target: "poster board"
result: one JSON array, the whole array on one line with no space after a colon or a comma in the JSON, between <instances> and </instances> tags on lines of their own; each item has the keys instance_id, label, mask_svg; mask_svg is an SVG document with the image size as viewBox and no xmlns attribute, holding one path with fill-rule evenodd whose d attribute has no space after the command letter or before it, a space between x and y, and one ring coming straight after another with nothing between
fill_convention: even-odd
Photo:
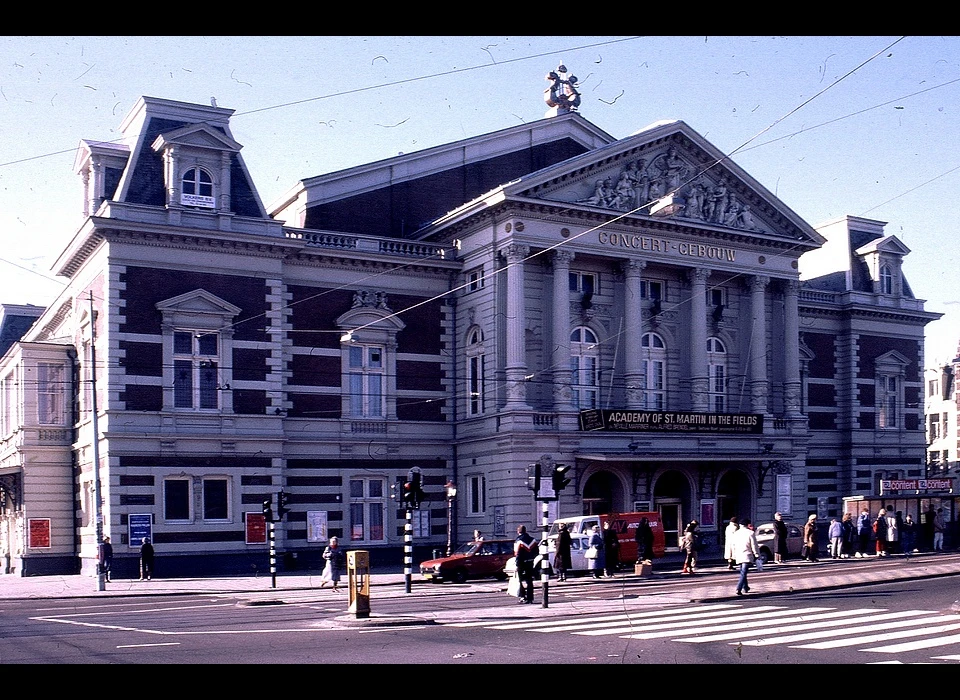
<instances>
[{"instance_id":1,"label":"poster board","mask_svg":"<svg viewBox=\"0 0 960 700\"><path fill-rule=\"evenodd\" d=\"M138 549L141 545L144 538L153 543L152 526L152 514L146 514L129 514L128 519L129 547Z\"/></svg>"},{"instance_id":2,"label":"poster board","mask_svg":"<svg viewBox=\"0 0 960 700\"><path fill-rule=\"evenodd\" d=\"M307 536L306 538L308 543L318 543L327 544L329 540L328 529L328 515L327 511L307 511L306 516Z\"/></svg>"},{"instance_id":3,"label":"poster board","mask_svg":"<svg viewBox=\"0 0 960 700\"><path fill-rule=\"evenodd\" d=\"M251 545L267 544L267 524L265 516L262 512L245 512L245 543Z\"/></svg>"},{"instance_id":4,"label":"poster board","mask_svg":"<svg viewBox=\"0 0 960 700\"><path fill-rule=\"evenodd\" d=\"M48 549L52 547L51 538L51 519L47 518L33 518L28 520L28 547L36 549Z\"/></svg>"}]
</instances>

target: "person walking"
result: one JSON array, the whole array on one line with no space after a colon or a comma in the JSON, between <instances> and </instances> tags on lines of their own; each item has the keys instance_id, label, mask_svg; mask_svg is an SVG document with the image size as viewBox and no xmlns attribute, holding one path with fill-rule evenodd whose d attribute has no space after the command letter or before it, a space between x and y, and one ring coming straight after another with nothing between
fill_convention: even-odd
<instances>
[{"instance_id":1,"label":"person walking","mask_svg":"<svg viewBox=\"0 0 960 700\"><path fill-rule=\"evenodd\" d=\"M943 516L943 507L937 509L934 520L933 531L933 550L936 552L943 552L943 541L945 528L945 524Z\"/></svg>"},{"instance_id":2,"label":"person walking","mask_svg":"<svg viewBox=\"0 0 960 700\"><path fill-rule=\"evenodd\" d=\"M140 581L147 580L151 580L154 567L155 550L148 538L144 537L141 541L140 552Z\"/></svg>"},{"instance_id":3,"label":"person walking","mask_svg":"<svg viewBox=\"0 0 960 700\"><path fill-rule=\"evenodd\" d=\"M613 577L619 566L619 542L617 532L611 528L609 522L603 523L604 557L605 564L604 572L607 577Z\"/></svg>"},{"instance_id":4,"label":"person walking","mask_svg":"<svg viewBox=\"0 0 960 700\"><path fill-rule=\"evenodd\" d=\"M855 556L858 558L867 557L870 553L869 548L871 536L873 532L871 517L867 508L863 508L858 518L857 522L858 548Z\"/></svg>"},{"instance_id":5,"label":"person walking","mask_svg":"<svg viewBox=\"0 0 960 700\"><path fill-rule=\"evenodd\" d=\"M681 550L685 552L685 557L681 573L695 574L698 557L698 551L700 547L700 534L698 530L698 522L694 519L685 528L681 543Z\"/></svg>"},{"instance_id":6,"label":"person walking","mask_svg":"<svg viewBox=\"0 0 960 700\"><path fill-rule=\"evenodd\" d=\"M339 583L342 573L344 563L343 560L343 553L339 546L339 539L335 536L330 538L328 546L324 550L322 557L325 561L324 569L321 574L321 582L320 589L324 588L328 583L332 583L332 591L339 591Z\"/></svg>"},{"instance_id":7,"label":"person walking","mask_svg":"<svg viewBox=\"0 0 960 700\"><path fill-rule=\"evenodd\" d=\"M787 548L788 528L783 520L782 513L776 511L773 524L775 533L774 542L774 561L778 564L783 564L788 553Z\"/></svg>"},{"instance_id":8,"label":"person walking","mask_svg":"<svg viewBox=\"0 0 960 700\"><path fill-rule=\"evenodd\" d=\"M887 524L886 509L882 508L878 511L877 517L873 523L873 530L876 541L875 546L877 557L884 557L889 555L887 537Z\"/></svg>"},{"instance_id":9,"label":"person walking","mask_svg":"<svg viewBox=\"0 0 960 700\"><path fill-rule=\"evenodd\" d=\"M100 545L98 553L99 573L104 574L106 582L110 582L110 575L112 566L113 552L111 541L109 536L104 536Z\"/></svg>"},{"instance_id":10,"label":"person walking","mask_svg":"<svg viewBox=\"0 0 960 700\"><path fill-rule=\"evenodd\" d=\"M812 513L808 518L803 530L803 539L805 552L804 559L811 562L817 562L819 553L818 548L817 515Z\"/></svg>"},{"instance_id":11,"label":"person walking","mask_svg":"<svg viewBox=\"0 0 960 700\"><path fill-rule=\"evenodd\" d=\"M845 512L841 519L842 536L840 558L851 558L856 548L858 538L855 524L852 517L851 513Z\"/></svg>"},{"instance_id":12,"label":"person walking","mask_svg":"<svg viewBox=\"0 0 960 700\"><path fill-rule=\"evenodd\" d=\"M520 584L520 590L518 594L518 603L533 604L534 561L537 555L537 547L538 541L529 534L523 524L517 527L517 537L514 542L514 553L516 564L516 569Z\"/></svg>"},{"instance_id":13,"label":"person walking","mask_svg":"<svg viewBox=\"0 0 960 700\"><path fill-rule=\"evenodd\" d=\"M729 521L725 530L724 551L724 558L728 564L728 570L736 570L736 565L735 558L733 554L733 542L734 536L740 527L738 516L732 516Z\"/></svg>"},{"instance_id":14,"label":"person walking","mask_svg":"<svg viewBox=\"0 0 960 700\"><path fill-rule=\"evenodd\" d=\"M587 559L587 567L594 579L600 579L605 567L605 557L603 537L601 535L599 526L593 526L591 535L588 544L588 548L595 548L596 552L596 557L592 559Z\"/></svg>"},{"instance_id":15,"label":"person walking","mask_svg":"<svg viewBox=\"0 0 960 700\"><path fill-rule=\"evenodd\" d=\"M554 567L557 572L559 581L566 581L567 571L572 568L571 561L571 555L572 539L566 524L562 522L558 524L558 534L555 548Z\"/></svg>"},{"instance_id":16,"label":"person walking","mask_svg":"<svg viewBox=\"0 0 960 700\"><path fill-rule=\"evenodd\" d=\"M832 559L839 559L843 533L841 523L836 518L832 518L828 527L829 549L829 553Z\"/></svg>"},{"instance_id":17,"label":"person walking","mask_svg":"<svg viewBox=\"0 0 960 700\"><path fill-rule=\"evenodd\" d=\"M653 543L654 539L653 530L649 523L649 519L645 517L641 517L635 532L635 540L637 544L637 564L641 564L645 562L652 562L653 554Z\"/></svg>"},{"instance_id":18,"label":"person walking","mask_svg":"<svg viewBox=\"0 0 960 700\"><path fill-rule=\"evenodd\" d=\"M735 593L739 596L750 591L748 580L748 570L756 561L759 555L759 551L754 530L746 525L750 523L749 519L745 518L740 528L735 531L731 544L734 559L739 569L739 577Z\"/></svg>"},{"instance_id":19,"label":"person walking","mask_svg":"<svg viewBox=\"0 0 960 700\"><path fill-rule=\"evenodd\" d=\"M918 525L914 522L911 514L907 514L904 519L902 525L901 534L902 550L905 556L910 557L916 551L917 545L917 534L919 529Z\"/></svg>"}]
</instances>

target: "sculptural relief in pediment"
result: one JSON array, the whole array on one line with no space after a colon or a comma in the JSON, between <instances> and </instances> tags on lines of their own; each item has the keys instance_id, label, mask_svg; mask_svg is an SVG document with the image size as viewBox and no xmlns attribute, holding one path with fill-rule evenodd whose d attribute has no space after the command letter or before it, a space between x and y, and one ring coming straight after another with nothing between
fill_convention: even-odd
<instances>
[{"instance_id":1,"label":"sculptural relief in pediment","mask_svg":"<svg viewBox=\"0 0 960 700\"><path fill-rule=\"evenodd\" d=\"M672 195L676 210L671 217L750 231L761 232L770 229L735 190L724 176L715 177L706 172L672 145L653 157L628 161L625 165L599 174L577 185L567 187L551 194L548 198L624 212L650 214L653 206L666 195Z\"/></svg>"}]
</instances>

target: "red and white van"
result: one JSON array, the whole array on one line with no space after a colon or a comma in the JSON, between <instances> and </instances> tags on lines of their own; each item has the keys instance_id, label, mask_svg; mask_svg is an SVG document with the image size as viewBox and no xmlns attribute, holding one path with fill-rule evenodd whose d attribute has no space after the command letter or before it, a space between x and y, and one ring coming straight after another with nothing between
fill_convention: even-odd
<instances>
[{"instance_id":1,"label":"red and white van","mask_svg":"<svg viewBox=\"0 0 960 700\"><path fill-rule=\"evenodd\" d=\"M589 544L592 528L598 524L602 534L604 523L610 522L610 528L617 533L619 545L619 558L621 564L631 567L636 563L637 549L635 534L641 518L647 517L654 534L654 558L663 557L665 549L665 536L659 512L630 512L568 517L557 519L551 526L548 535L550 558L552 564L558 530L558 524L562 522L566 524L571 536L571 561L572 571L587 570L587 562L583 555Z\"/></svg>"}]
</instances>

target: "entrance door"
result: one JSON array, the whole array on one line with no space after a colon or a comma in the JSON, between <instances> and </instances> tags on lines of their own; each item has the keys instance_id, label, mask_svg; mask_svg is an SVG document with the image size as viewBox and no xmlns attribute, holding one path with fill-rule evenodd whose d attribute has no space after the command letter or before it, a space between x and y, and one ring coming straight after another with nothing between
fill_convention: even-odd
<instances>
[{"instance_id":1,"label":"entrance door","mask_svg":"<svg viewBox=\"0 0 960 700\"><path fill-rule=\"evenodd\" d=\"M657 506L664 532L665 542L665 547L668 551L678 549L680 544L681 528L681 504L678 502L668 502L658 501Z\"/></svg>"}]
</instances>

